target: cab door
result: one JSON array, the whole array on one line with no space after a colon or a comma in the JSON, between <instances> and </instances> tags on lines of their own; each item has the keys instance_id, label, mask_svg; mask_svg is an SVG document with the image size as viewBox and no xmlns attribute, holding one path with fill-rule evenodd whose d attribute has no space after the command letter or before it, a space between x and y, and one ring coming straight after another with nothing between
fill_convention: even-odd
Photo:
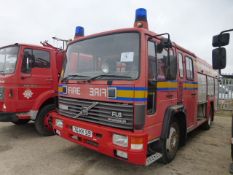
<instances>
[{"instance_id":1,"label":"cab door","mask_svg":"<svg viewBox=\"0 0 233 175\"><path fill-rule=\"evenodd\" d=\"M32 48L24 48L21 66L21 73L19 82L18 95L19 102L18 107L18 111L27 112L31 110L39 110L37 109L32 109L32 107L36 104L34 103L39 103L41 99L41 96L50 90L53 89L53 82L55 81L52 75L51 62L51 52L47 50L38 49Z\"/></svg>"},{"instance_id":2,"label":"cab door","mask_svg":"<svg viewBox=\"0 0 233 175\"><path fill-rule=\"evenodd\" d=\"M186 79L183 86L184 94L183 92L184 105L186 110L188 126L189 127L193 126L195 124L197 113L197 94L198 96L197 88L197 84L195 75L194 70L195 67L194 60L191 56L187 55L186 54L184 58L185 60L185 71L186 75L185 79Z\"/></svg>"}]
</instances>

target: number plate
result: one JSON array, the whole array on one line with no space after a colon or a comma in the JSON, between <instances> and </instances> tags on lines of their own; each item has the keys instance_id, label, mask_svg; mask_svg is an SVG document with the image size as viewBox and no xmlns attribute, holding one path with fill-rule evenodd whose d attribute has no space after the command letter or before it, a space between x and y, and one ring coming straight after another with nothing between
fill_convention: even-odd
<instances>
[{"instance_id":1,"label":"number plate","mask_svg":"<svg viewBox=\"0 0 233 175\"><path fill-rule=\"evenodd\" d=\"M77 133L81 135L83 135L88 137L92 137L93 133L91 130L89 130L82 128L74 126L72 126L72 128L73 132Z\"/></svg>"}]
</instances>

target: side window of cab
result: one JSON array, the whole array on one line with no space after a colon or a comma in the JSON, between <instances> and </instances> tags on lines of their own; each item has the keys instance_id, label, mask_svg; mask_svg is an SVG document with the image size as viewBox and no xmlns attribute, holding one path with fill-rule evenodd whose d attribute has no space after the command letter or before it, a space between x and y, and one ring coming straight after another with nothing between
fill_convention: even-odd
<instances>
[{"instance_id":1,"label":"side window of cab","mask_svg":"<svg viewBox=\"0 0 233 175\"><path fill-rule=\"evenodd\" d=\"M193 62L192 58L188 56L185 57L186 65L186 76L187 80L193 80L194 78Z\"/></svg>"},{"instance_id":2,"label":"side window of cab","mask_svg":"<svg viewBox=\"0 0 233 175\"><path fill-rule=\"evenodd\" d=\"M30 73L33 68L37 68L48 69L50 68L50 53L48 51L40 50L28 49L24 49L24 55L23 57L21 71L24 73Z\"/></svg>"}]
</instances>

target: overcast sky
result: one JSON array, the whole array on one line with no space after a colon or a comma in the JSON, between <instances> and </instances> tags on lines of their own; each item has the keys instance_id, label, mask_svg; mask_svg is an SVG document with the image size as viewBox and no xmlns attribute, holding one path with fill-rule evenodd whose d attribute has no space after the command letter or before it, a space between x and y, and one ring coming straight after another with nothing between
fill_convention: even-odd
<instances>
[{"instance_id":1,"label":"overcast sky","mask_svg":"<svg viewBox=\"0 0 233 175\"><path fill-rule=\"evenodd\" d=\"M149 26L149 29L157 33L169 32L171 35L171 39L180 45L193 52L200 57L211 63L212 45L212 36L223 30L233 28L233 0L100 0L96 1L92 0L0 0L0 46L2 46L18 42L23 43L39 44L40 41L47 40L51 43L57 45L51 38L53 36L69 39L73 37L76 25L80 25L85 27L85 35L119 28L132 27L134 21L135 9L142 7L147 9ZM233 73L233 32L229 46L227 46L227 68L222 72Z\"/></svg>"}]
</instances>

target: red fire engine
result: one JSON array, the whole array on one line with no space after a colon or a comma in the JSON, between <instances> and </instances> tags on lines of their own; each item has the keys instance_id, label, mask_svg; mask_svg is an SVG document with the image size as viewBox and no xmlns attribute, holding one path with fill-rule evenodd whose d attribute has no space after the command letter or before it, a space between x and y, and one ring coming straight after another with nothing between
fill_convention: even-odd
<instances>
[{"instance_id":1,"label":"red fire engine","mask_svg":"<svg viewBox=\"0 0 233 175\"><path fill-rule=\"evenodd\" d=\"M109 156L139 165L149 165L160 158L165 164L173 160L179 147L185 144L187 133L202 125L205 129L209 129L214 117L218 83L218 73L213 70L210 65L191 52L170 41L170 35L166 33L159 35L148 30L147 18L145 9L137 9L134 28L120 29L96 34L78 38L69 44L66 53L66 64L64 64L64 73L59 84L58 111L52 113L54 131L62 137L68 140L97 151ZM77 29L77 33L83 30Z\"/></svg>"},{"instance_id":2,"label":"red fire engine","mask_svg":"<svg viewBox=\"0 0 233 175\"><path fill-rule=\"evenodd\" d=\"M23 44L15 44L3 47L0 48L0 122L12 122L18 125L25 124L31 120L35 121L35 127L39 134L44 135L51 135L54 133L52 129L48 114L55 109L55 104L57 96L57 90L59 75L61 71L63 59L64 51L54 47L46 42L44 42L42 46Z\"/></svg>"}]
</instances>

